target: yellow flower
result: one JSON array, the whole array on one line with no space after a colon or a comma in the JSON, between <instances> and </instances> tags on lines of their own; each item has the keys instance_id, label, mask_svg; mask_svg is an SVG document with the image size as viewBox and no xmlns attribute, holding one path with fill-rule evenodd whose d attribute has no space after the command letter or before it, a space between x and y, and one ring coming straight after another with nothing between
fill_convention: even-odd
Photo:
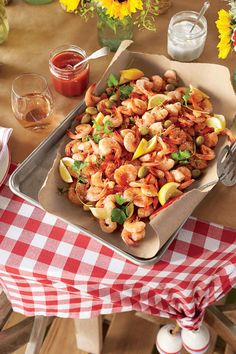
<instances>
[{"instance_id":1,"label":"yellow flower","mask_svg":"<svg viewBox=\"0 0 236 354\"><path fill-rule=\"evenodd\" d=\"M76 11L77 8L80 2L80 0L59 0L60 3L64 9L68 12L72 12Z\"/></svg>"},{"instance_id":2,"label":"yellow flower","mask_svg":"<svg viewBox=\"0 0 236 354\"><path fill-rule=\"evenodd\" d=\"M232 31L231 22L231 17L229 13L225 10L223 9L218 12L219 19L215 22L217 28L219 32L219 38L220 40L217 46L219 52L217 56L221 59L225 59L228 55L231 49L231 35Z\"/></svg>"},{"instance_id":3,"label":"yellow flower","mask_svg":"<svg viewBox=\"0 0 236 354\"><path fill-rule=\"evenodd\" d=\"M137 12L137 10L142 10L143 8L143 4L142 0L99 0L98 2L100 5L106 9L106 14L111 17L115 18L119 18L121 21L124 17L129 16L133 13Z\"/></svg>"}]
</instances>

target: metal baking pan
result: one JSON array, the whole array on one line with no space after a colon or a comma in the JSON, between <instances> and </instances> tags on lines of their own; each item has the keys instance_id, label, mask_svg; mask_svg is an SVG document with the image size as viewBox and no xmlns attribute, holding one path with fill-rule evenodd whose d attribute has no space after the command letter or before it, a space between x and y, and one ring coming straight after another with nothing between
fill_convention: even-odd
<instances>
[{"instance_id":1,"label":"metal baking pan","mask_svg":"<svg viewBox=\"0 0 236 354\"><path fill-rule=\"evenodd\" d=\"M83 102L71 112L67 116L63 122L25 159L17 168L11 176L9 181L9 185L12 192L38 207L42 208L38 200L38 193L43 184L56 156L57 150L61 140L64 136L66 131L71 125L76 115L83 111L85 107ZM71 224L78 232L82 231L94 238L108 247L111 248L132 262L138 265L150 265L156 263L162 256L177 235L178 229L152 258L142 258L134 256L112 245L86 230L73 224ZM63 220L64 221L68 223L68 221Z\"/></svg>"}]
</instances>

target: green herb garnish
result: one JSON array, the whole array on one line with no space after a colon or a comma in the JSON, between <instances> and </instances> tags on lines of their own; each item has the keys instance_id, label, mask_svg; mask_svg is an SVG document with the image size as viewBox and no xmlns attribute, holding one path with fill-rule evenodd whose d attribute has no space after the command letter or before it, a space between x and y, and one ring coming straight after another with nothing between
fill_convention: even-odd
<instances>
[{"instance_id":1,"label":"green herb garnish","mask_svg":"<svg viewBox=\"0 0 236 354\"><path fill-rule=\"evenodd\" d=\"M191 89L189 88L188 87L185 91L185 93L182 98L183 98L184 102L184 105L187 106L188 105L188 101L190 97L190 95Z\"/></svg>"},{"instance_id":2,"label":"green herb garnish","mask_svg":"<svg viewBox=\"0 0 236 354\"><path fill-rule=\"evenodd\" d=\"M133 89L134 88L129 85L123 85L119 87L119 91L120 89L121 94L120 98L123 99L128 98L130 94L133 90Z\"/></svg>"},{"instance_id":3,"label":"green herb garnish","mask_svg":"<svg viewBox=\"0 0 236 354\"><path fill-rule=\"evenodd\" d=\"M101 131L101 125L99 123L94 120L91 122L93 122L93 126L97 131Z\"/></svg>"},{"instance_id":4,"label":"green herb garnish","mask_svg":"<svg viewBox=\"0 0 236 354\"><path fill-rule=\"evenodd\" d=\"M108 86L110 87L117 86L119 82L117 78L114 74L111 73L108 78L107 81Z\"/></svg>"},{"instance_id":5,"label":"green herb garnish","mask_svg":"<svg viewBox=\"0 0 236 354\"><path fill-rule=\"evenodd\" d=\"M80 175L79 174L77 182L79 182L85 184L87 183L87 180L84 176Z\"/></svg>"},{"instance_id":6,"label":"green herb garnish","mask_svg":"<svg viewBox=\"0 0 236 354\"><path fill-rule=\"evenodd\" d=\"M124 211L118 208L114 208L111 212L111 220L114 222L116 222L120 224L123 224L127 218L127 216Z\"/></svg>"},{"instance_id":7,"label":"green herb garnish","mask_svg":"<svg viewBox=\"0 0 236 354\"><path fill-rule=\"evenodd\" d=\"M171 155L172 158L177 161L187 160L190 156L191 158L191 154L190 151L186 150L182 150L184 151L173 152Z\"/></svg>"},{"instance_id":8,"label":"green herb garnish","mask_svg":"<svg viewBox=\"0 0 236 354\"><path fill-rule=\"evenodd\" d=\"M131 124L135 124L135 121L133 117L129 117L129 120Z\"/></svg>"},{"instance_id":9,"label":"green herb garnish","mask_svg":"<svg viewBox=\"0 0 236 354\"><path fill-rule=\"evenodd\" d=\"M112 126L112 122L108 120L104 123L104 133L108 134L112 133L112 130L109 129L109 126Z\"/></svg>"},{"instance_id":10,"label":"green herb garnish","mask_svg":"<svg viewBox=\"0 0 236 354\"><path fill-rule=\"evenodd\" d=\"M72 164L72 169L77 173L79 174L80 172L87 164L86 162L78 161L74 161L73 166Z\"/></svg>"},{"instance_id":11,"label":"green herb garnish","mask_svg":"<svg viewBox=\"0 0 236 354\"><path fill-rule=\"evenodd\" d=\"M93 139L95 143L97 143L103 138L99 135L95 134L94 136L93 134Z\"/></svg>"},{"instance_id":12,"label":"green herb garnish","mask_svg":"<svg viewBox=\"0 0 236 354\"><path fill-rule=\"evenodd\" d=\"M116 195L115 198L116 203L119 205L123 205L123 204L128 202L128 201L124 199L121 195Z\"/></svg>"}]
</instances>

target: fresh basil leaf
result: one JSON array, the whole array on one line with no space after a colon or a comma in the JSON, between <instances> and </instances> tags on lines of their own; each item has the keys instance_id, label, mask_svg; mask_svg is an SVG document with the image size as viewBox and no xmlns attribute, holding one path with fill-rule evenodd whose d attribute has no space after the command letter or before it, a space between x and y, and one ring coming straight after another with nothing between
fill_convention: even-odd
<instances>
[{"instance_id":1,"label":"fresh basil leaf","mask_svg":"<svg viewBox=\"0 0 236 354\"><path fill-rule=\"evenodd\" d=\"M119 82L117 78L114 74L111 73L108 78L107 81L108 86L110 87L117 86Z\"/></svg>"},{"instance_id":2,"label":"fresh basil leaf","mask_svg":"<svg viewBox=\"0 0 236 354\"><path fill-rule=\"evenodd\" d=\"M112 130L109 129L109 126L112 126L112 122L108 120L104 123L104 133L108 134L112 133Z\"/></svg>"},{"instance_id":3,"label":"fresh basil leaf","mask_svg":"<svg viewBox=\"0 0 236 354\"><path fill-rule=\"evenodd\" d=\"M184 105L187 106L188 105L188 101L190 97L190 93L191 89L189 88L188 87L185 91L185 93L182 98L183 98L184 102Z\"/></svg>"},{"instance_id":4,"label":"fresh basil leaf","mask_svg":"<svg viewBox=\"0 0 236 354\"><path fill-rule=\"evenodd\" d=\"M121 86L120 85L119 91L120 89L121 94L120 98L123 99L127 98L133 90L133 88L129 85L125 85L125 84Z\"/></svg>"},{"instance_id":5,"label":"fresh basil leaf","mask_svg":"<svg viewBox=\"0 0 236 354\"><path fill-rule=\"evenodd\" d=\"M127 218L127 217L124 211L118 208L114 208L111 213L111 220L114 222L116 222L120 224L123 224Z\"/></svg>"},{"instance_id":6,"label":"fresh basil leaf","mask_svg":"<svg viewBox=\"0 0 236 354\"><path fill-rule=\"evenodd\" d=\"M93 134L93 139L95 143L97 143L103 138L99 135L95 134L94 136Z\"/></svg>"},{"instance_id":7,"label":"fresh basil leaf","mask_svg":"<svg viewBox=\"0 0 236 354\"><path fill-rule=\"evenodd\" d=\"M183 151L173 152L171 155L172 158L177 161L186 160L190 157L191 157L191 155L190 151L186 150Z\"/></svg>"},{"instance_id":8,"label":"fresh basil leaf","mask_svg":"<svg viewBox=\"0 0 236 354\"><path fill-rule=\"evenodd\" d=\"M121 195L116 195L115 198L116 203L119 205L123 205L123 204L128 202L128 201L124 199Z\"/></svg>"},{"instance_id":9,"label":"fresh basil leaf","mask_svg":"<svg viewBox=\"0 0 236 354\"><path fill-rule=\"evenodd\" d=\"M78 161L74 161L73 166L72 164L72 169L77 173L79 174L80 172L87 164L86 162Z\"/></svg>"}]
</instances>

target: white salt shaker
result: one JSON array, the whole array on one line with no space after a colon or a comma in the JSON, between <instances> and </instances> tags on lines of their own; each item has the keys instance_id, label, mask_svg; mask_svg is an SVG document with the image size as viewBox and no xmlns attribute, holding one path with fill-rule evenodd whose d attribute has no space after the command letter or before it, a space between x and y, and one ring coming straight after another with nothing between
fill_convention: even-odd
<instances>
[{"instance_id":1,"label":"white salt shaker","mask_svg":"<svg viewBox=\"0 0 236 354\"><path fill-rule=\"evenodd\" d=\"M184 346L187 351L192 354L201 354L205 353L208 349L210 344L210 335L207 327L206 327L203 323L199 329L195 331L191 331L186 329L182 329L181 334L182 339L183 343Z\"/></svg>"},{"instance_id":2,"label":"white salt shaker","mask_svg":"<svg viewBox=\"0 0 236 354\"><path fill-rule=\"evenodd\" d=\"M180 354L181 350L183 346L181 337L180 332L175 334L171 333L175 330L175 325L173 324L169 324L164 326L159 330L159 331L157 335L156 344L157 350L158 350L160 354L171 354L175 353L176 354Z\"/></svg>"},{"instance_id":3,"label":"white salt shaker","mask_svg":"<svg viewBox=\"0 0 236 354\"><path fill-rule=\"evenodd\" d=\"M192 11L183 11L175 14L171 19L168 29L168 38L167 45L168 53L174 60L186 62L190 62L198 58L202 54L204 47L206 39L207 33L207 23L206 19L203 15L197 24L192 29L193 25L198 17L199 13Z\"/></svg>"}]
</instances>

